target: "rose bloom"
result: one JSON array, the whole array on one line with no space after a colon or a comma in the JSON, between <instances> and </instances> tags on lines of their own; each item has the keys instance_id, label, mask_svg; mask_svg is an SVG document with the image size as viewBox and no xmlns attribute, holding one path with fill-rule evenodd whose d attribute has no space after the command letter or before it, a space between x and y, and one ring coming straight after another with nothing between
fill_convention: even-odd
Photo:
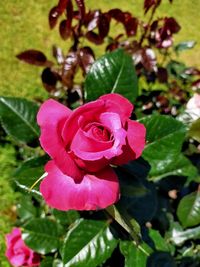
<instances>
[{"instance_id":1,"label":"rose bloom","mask_svg":"<svg viewBox=\"0 0 200 267\"><path fill-rule=\"evenodd\" d=\"M38 254L26 246L21 236L21 230L18 228L14 228L11 233L6 235L6 243L7 249L5 254L12 266L19 267L25 266L29 267L30 266L39 266L40 262L40 258L39 254Z\"/></svg>"},{"instance_id":2,"label":"rose bloom","mask_svg":"<svg viewBox=\"0 0 200 267\"><path fill-rule=\"evenodd\" d=\"M193 97L189 100L186 106L186 112L190 115L193 120L195 120L199 118L200 118L200 94L195 93Z\"/></svg>"},{"instance_id":3,"label":"rose bloom","mask_svg":"<svg viewBox=\"0 0 200 267\"><path fill-rule=\"evenodd\" d=\"M145 127L138 122L129 119L133 109L133 105L125 98L118 94L112 94L102 95L98 100L83 105L72 111L65 106L51 99L43 103L36 118L41 129L40 143L43 148L49 155L52 159L47 164L45 168L47 175L42 181L40 185L40 190L47 204L52 207L61 210L67 210L71 209L80 210L89 210L102 209L114 203L118 200L120 195L118 178L113 169L110 165L121 165L137 158L141 155L145 144Z\"/></svg>"}]
</instances>

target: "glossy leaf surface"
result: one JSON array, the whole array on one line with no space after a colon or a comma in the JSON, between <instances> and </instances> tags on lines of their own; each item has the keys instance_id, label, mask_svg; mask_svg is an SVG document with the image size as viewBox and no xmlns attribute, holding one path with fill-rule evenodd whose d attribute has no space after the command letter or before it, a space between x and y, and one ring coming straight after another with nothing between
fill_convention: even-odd
<instances>
[{"instance_id":1,"label":"glossy leaf surface","mask_svg":"<svg viewBox=\"0 0 200 267\"><path fill-rule=\"evenodd\" d=\"M102 263L108 258L109 258L112 252L117 244L117 240L113 236L109 229L107 223L99 221L85 220L79 220L71 230L67 234L62 248L61 253L65 267L80 267L85 266L90 267L97 266Z\"/></svg>"},{"instance_id":2,"label":"glossy leaf surface","mask_svg":"<svg viewBox=\"0 0 200 267\"><path fill-rule=\"evenodd\" d=\"M120 250L123 255L124 255L125 259L125 263L124 267L146 267L147 255L142 251L135 245L130 241L121 241L120 244Z\"/></svg>"},{"instance_id":3,"label":"glossy leaf surface","mask_svg":"<svg viewBox=\"0 0 200 267\"><path fill-rule=\"evenodd\" d=\"M109 53L102 57L93 64L87 76L85 82L86 98L89 102L89 100L93 100L97 98L103 94L110 93L119 93L126 97L131 101L135 99L138 93L138 86L136 73L133 64L131 57L122 50L121 49L113 52Z\"/></svg>"},{"instance_id":4,"label":"glossy leaf surface","mask_svg":"<svg viewBox=\"0 0 200 267\"><path fill-rule=\"evenodd\" d=\"M59 240L57 223L46 218L36 218L38 219L33 219L28 222L24 227L24 230L22 235L23 239L27 245L27 246L31 248L35 251L39 253L44 254L56 251L57 248L58 250L59 244Z\"/></svg>"},{"instance_id":5,"label":"glossy leaf surface","mask_svg":"<svg viewBox=\"0 0 200 267\"><path fill-rule=\"evenodd\" d=\"M180 221L184 228L187 227L191 227L200 224L200 192L198 191L197 191L183 197L179 203L177 211L177 215Z\"/></svg>"},{"instance_id":6,"label":"glossy leaf surface","mask_svg":"<svg viewBox=\"0 0 200 267\"><path fill-rule=\"evenodd\" d=\"M0 115L2 127L3 127L7 134L11 136L19 142L28 143L32 141L37 138L38 138L39 134L39 129L37 124L36 123L36 116L38 109L38 107L36 103L29 101L25 99L10 97L0 97Z\"/></svg>"}]
</instances>

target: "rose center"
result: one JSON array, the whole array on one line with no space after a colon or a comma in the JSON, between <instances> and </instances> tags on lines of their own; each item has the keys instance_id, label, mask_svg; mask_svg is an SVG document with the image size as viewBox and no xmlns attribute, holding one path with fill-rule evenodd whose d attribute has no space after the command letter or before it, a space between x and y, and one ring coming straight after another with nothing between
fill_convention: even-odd
<instances>
[{"instance_id":1,"label":"rose center","mask_svg":"<svg viewBox=\"0 0 200 267\"><path fill-rule=\"evenodd\" d=\"M94 124L87 125L84 130L86 132L93 138L99 141L110 141L112 139L112 135L111 135L109 130L103 126L97 123L92 123Z\"/></svg>"},{"instance_id":2,"label":"rose center","mask_svg":"<svg viewBox=\"0 0 200 267\"><path fill-rule=\"evenodd\" d=\"M93 135L97 140L108 141L110 140L110 135L109 131L101 126L95 127L95 125L92 129L92 133Z\"/></svg>"}]
</instances>

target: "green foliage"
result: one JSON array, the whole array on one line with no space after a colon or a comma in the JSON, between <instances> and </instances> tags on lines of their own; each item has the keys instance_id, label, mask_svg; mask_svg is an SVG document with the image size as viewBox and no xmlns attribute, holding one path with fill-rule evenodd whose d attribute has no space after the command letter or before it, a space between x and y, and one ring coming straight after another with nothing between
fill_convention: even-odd
<instances>
[{"instance_id":1,"label":"green foliage","mask_svg":"<svg viewBox=\"0 0 200 267\"><path fill-rule=\"evenodd\" d=\"M38 126L36 122L36 115L38 110L38 106L34 103L26 100L27 99L22 99L6 97L0 97L0 114L1 122L2 126L7 133L9 135L21 142L26 143L30 142L37 138L39 135L39 130Z\"/></svg>"},{"instance_id":2,"label":"green foliage","mask_svg":"<svg viewBox=\"0 0 200 267\"><path fill-rule=\"evenodd\" d=\"M71 267L87 266L90 267L97 266L102 263L108 258L110 257L118 242L113 236L106 222L83 220L79 220L74 226L67 234L62 248L61 249L61 253L63 261L66 267L70 266Z\"/></svg>"},{"instance_id":3,"label":"green foliage","mask_svg":"<svg viewBox=\"0 0 200 267\"><path fill-rule=\"evenodd\" d=\"M125 259L125 263L124 267L146 267L147 256L150 256L143 251L136 247L133 243L134 242L128 241L121 241L120 244L120 250L123 255L124 255Z\"/></svg>"},{"instance_id":4,"label":"green foliage","mask_svg":"<svg viewBox=\"0 0 200 267\"><path fill-rule=\"evenodd\" d=\"M86 99L90 101L96 99L102 95L108 93L121 93L131 101L135 100L138 94L137 76L135 71L131 57L127 54L121 49L112 52L107 54L96 61L92 66L87 76L85 81Z\"/></svg>"},{"instance_id":5,"label":"green foliage","mask_svg":"<svg viewBox=\"0 0 200 267\"><path fill-rule=\"evenodd\" d=\"M145 126L147 130L147 144L143 154L144 159L148 161L151 166L150 175L150 180L157 181L165 177L170 175L187 176L192 180L197 176L197 170L192 164L181 152L182 147L185 137L186 133L186 129L184 124L171 117L158 115L152 115L143 118L140 120Z\"/></svg>"},{"instance_id":6,"label":"green foliage","mask_svg":"<svg viewBox=\"0 0 200 267\"><path fill-rule=\"evenodd\" d=\"M42 156L40 157L32 158L22 163L22 165L18 167L14 174L14 180L18 187L23 191L27 192L32 193L35 195L36 195L40 196L39 187L39 183L37 183L38 179L44 174L44 165L47 161L47 157L46 156ZM32 188L32 187L35 183L37 184Z\"/></svg>"},{"instance_id":7,"label":"green foliage","mask_svg":"<svg viewBox=\"0 0 200 267\"><path fill-rule=\"evenodd\" d=\"M57 250L59 246L59 233L57 223L46 218L36 218L31 220L24 225L24 228L22 236L23 240L24 240L28 247L32 248L35 251L42 254L46 254Z\"/></svg>"},{"instance_id":8,"label":"green foliage","mask_svg":"<svg viewBox=\"0 0 200 267\"><path fill-rule=\"evenodd\" d=\"M197 191L183 197L179 203L179 205L177 211L177 215L180 221L184 228L189 227L195 226L199 224L200 224L200 192L198 191Z\"/></svg>"}]
</instances>

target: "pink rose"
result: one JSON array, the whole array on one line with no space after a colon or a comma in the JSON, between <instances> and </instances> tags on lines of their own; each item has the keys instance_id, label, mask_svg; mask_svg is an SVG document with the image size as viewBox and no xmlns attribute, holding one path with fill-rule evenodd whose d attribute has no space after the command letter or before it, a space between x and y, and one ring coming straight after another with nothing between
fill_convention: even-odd
<instances>
[{"instance_id":1,"label":"pink rose","mask_svg":"<svg viewBox=\"0 0 200 267\"><path fill-rule=\"evenodd\" d=\"M193 97L189 99L189 100L186 106L186 112L189 113L192 119L195 120L199 118L200 118L200 94L195 93Z\"/></svg>"},{"instance_id":2,"label":"pink rose","mask_svg":"<svg viewBox=\"0 0 200 267\"><path fill-rule=\"evenodd\" d=\"M118 179L114 171L110 165L121 165L139 157L144 149L145 141L145 127L138 122L129 119L133 109L133 105L126 99L118 94L108 94L102 96L97 100L86 104L72 111L63 105L51 99L44 102L39 111L37 119L41 129L40 141L43 148L50 156L52 160L48 162L45 168L47 175L41 183L40 190L47 204L57 209L62 210L76 209L77 210L93 210L106 207L116 202L119 198L119 186Z\"/></svg>"},{"instance_id":3,"label":"pink rose","mask_svg":"<svg viewBox=\"0 0 200 267\"><path fill-rule=\"evenodd\" d=\"M27 247L22 239L21 234L21 230L18 228L14 228L11 233L6 235L6 241L7 249L5 254L9 261L13 266L17 267L28 266L26 267L33 266L39 266L40 262L40 258L39 254L35 253L34 251Z\"/></svg>"}]
</instances>

